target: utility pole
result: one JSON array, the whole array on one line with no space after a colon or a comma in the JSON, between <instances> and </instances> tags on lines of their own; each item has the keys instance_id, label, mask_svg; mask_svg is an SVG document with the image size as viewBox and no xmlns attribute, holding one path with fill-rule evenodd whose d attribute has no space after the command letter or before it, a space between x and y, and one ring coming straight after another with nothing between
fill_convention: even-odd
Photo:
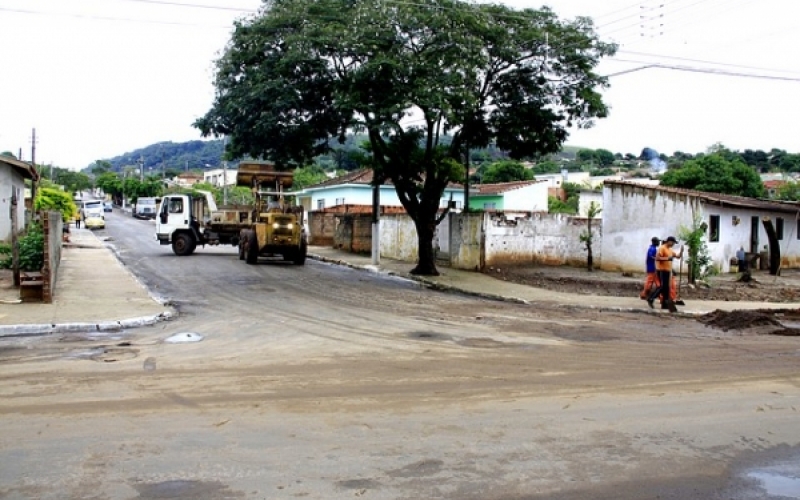
<instances>
[{"instance_id":1,"label":"utility pole","mask_svg":"<svg viewBox=\"0 0 800 500\"><path fill-rule=\"evenodd\" d=\"M225 157L226 138L223 138L223 144L222 142L223 147L222 154L223 162L222 160L223 172L223 205L228 205L227 196L227 161L224 159Z\"/></svg>"},{"instance_id":2,"label":"utility pole","mask_svg":"<svg viewBox=\"0 0 800 500\"><path fill-rule=\"evenodd\" d=\"M223 205L227 205L228 204L227 191L227 161L223 160L222 165L223 163Z\"/></svg>"},{"instance_id":3,"label":"utility pole","mask_svg":"<svg viewBox=\"0 0 800 500\"><path fill-rule=\"evenodd\" d=\"M139 164L140 178L140 182L144 182L144 176L143 172L144 162L143 155L140 155Z\"/></svg>"}]
</instances>

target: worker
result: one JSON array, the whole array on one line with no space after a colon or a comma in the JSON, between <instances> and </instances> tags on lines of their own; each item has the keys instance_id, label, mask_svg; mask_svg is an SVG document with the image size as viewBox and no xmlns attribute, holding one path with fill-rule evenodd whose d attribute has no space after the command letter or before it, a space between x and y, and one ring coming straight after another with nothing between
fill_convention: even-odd
<instances>
[{"instance_id":1,"label":"worker","mask_svg":"<svg viewBox=\"0 0 800 500\"><path fill-rule=\"evenodd\" d=\"M644 287L640 294L641 300L647 300L654 290L660 288L661 284L656 269L655 257L660 243L660 239L654 236L651 240L651 245L648 249L646 257L646 278ZM670 288L670 299L677 305L685 305L684 301L678 296L676 280L673 273ZM662 308L669 308L664 304L663 297L660 298Z\"/></svg>"},{"instance_id":2,"label":"worker","mask_svg":"<svg viewBox=\"0 0 800 500\"><path fill-rule=\"evenodd\" d=\"M655 261L657 276L660 282L659 288L648 297L647 302L649 307L653 308L653 303L656 297L662 296L662 304L671 310L675 310L674 307L675 303L672 297L671 290L672 286L672 264L674 258L682 258L683 250L682 246L679 252L675 252L673 248L677 243L677 239L670 235L661 245L658 249L655 257Z\"/></svg>"},{"instance_id":3,"label":"worker","mask_svg":"<svg viewBox=\"0 0 800 500\"><path fill-rule=\"evenodd\" d=\"M282 210L282 206L277 196L271 196L268 202L267 209L269 211L275 209Z\"/></svg>"}]
</instances>

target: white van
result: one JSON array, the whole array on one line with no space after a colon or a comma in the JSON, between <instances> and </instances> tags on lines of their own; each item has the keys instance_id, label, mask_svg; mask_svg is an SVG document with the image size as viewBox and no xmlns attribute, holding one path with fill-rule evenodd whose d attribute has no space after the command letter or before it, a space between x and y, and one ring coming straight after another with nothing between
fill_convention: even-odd
<instances>
[{"instance_id":1,"label":"white van","mask_svg":"<svg viewBox=\"0 0 800 500\"><path fill-rule=\"evenodd\" d=\"M86 200L82 202L81 213L82 219L84 220L91 216L99 217L104 219L104 209L103 200Z\"/></svg>"}]
</instances>

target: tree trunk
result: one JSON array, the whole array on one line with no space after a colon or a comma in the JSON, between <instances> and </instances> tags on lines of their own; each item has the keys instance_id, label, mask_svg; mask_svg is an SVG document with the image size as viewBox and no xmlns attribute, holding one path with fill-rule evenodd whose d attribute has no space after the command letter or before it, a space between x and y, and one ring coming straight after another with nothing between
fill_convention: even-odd
<instances>
[{"instance_id":1,"label":"tree trunk","mask_svg":"<svg viewBox=\"0 0 800 500\"><path fill-rule=\"evenodd\" d=\"M416 267L411 270L411 274L429 276L438 276L439 274L435 264L435 253L433 247L433 238L436 226L435 220L430 221L415 221L418 239L418 263Z\"/></svg>"},{"instance_id":2,"label":"tree trunk","mask_svg":"<svg viewBox=\"0 0 800 500\"><path fill-rule=\"evenodd\" d=\"M769 243L769 274L775 276L779 275L781 258L780 249L780 243L778 239L777 234L770 218L764 217L762 219L762 223L766 231Z\"/></svg>"},{"instance_id":3,"label":"tree trunk","mask_svg":"<svg viewBox=\"0 0 800 500\"><path fill-rule=\"evenodd\" d=\"M587 255L587 266L588 272L593 272L593 265L592 242L592 227L591 223L593 214L590 213L587 223L587 237L586 241Z\"/></svg>"}]
</instances>

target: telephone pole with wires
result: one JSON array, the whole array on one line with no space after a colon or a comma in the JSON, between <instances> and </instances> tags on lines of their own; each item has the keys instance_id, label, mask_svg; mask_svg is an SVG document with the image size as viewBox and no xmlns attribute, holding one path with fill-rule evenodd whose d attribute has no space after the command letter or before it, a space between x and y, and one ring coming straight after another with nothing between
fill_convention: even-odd
<instances>
[{"instance_id":1,"label":"telephone pole with wires","mask_svg":"<svg viewBox=\"0 0 800 500\"><path fill-rule=\"evenodd\" d=\"M664 4L652 4L649 2L645 2L640 7L641 11L640 18L640 36L643 37L653 38L663 35Z\"/></svg>"}]
</instances>

